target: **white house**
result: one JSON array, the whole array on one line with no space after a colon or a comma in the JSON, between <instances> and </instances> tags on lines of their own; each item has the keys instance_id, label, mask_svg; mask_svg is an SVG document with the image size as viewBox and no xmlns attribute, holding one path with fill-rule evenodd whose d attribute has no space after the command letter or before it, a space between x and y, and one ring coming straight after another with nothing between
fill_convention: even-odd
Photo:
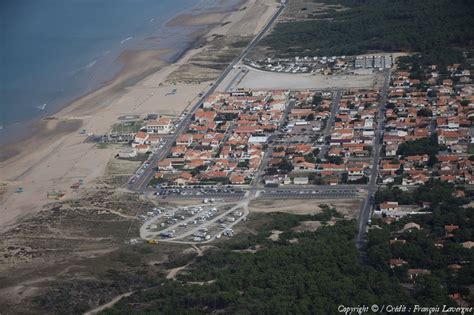
<instances>
[{"instance_id":1,"label":"white house","mask_svg":"<svg viewBox=\"0 0 474 315\"><path fill-rule=\"evenodd\" d=\"M141 145L149 143L148 142L148 138L149 140L150 135L142 131L140 131L135 135L134 140L132 143L132 147L136 147L137 145Z\"/></svg>"}]
</instances>

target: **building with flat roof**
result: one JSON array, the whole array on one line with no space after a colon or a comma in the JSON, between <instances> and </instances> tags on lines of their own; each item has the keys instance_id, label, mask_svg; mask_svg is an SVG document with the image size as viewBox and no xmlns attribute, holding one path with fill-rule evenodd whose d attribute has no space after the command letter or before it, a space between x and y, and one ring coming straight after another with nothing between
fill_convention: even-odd
<instances>
[{"instance_id":1,"label":"building with flat roof","mask_svg":"<svg viewBox=\"0 0 474 315\"><path fill-rule=\"evenodd\" d=\"M248 142L254 144L260 144L267 143L268 139L268 137L266 136L250 136Z\"/></svg>"}]
</instances>

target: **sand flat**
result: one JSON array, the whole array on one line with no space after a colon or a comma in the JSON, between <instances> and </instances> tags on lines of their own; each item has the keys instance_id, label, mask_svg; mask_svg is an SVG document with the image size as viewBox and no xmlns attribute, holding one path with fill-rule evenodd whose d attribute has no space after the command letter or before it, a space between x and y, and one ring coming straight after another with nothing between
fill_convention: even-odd
<instances>
[{"instance_id":1,"label":"sand flat","mask_svg":"<svg viewBox=\"0 0 474 315\"><path fill-rule=\"evenodd\" d=\"M378 73L363 75L327 75L311 73L293 73L271 72L257 69L247 66L243 66L249 71L236 86L240 88L261 89L312 89L351 88L372 88L379 87L383 82L382 75Z\"/></svg>"}]
</instances>

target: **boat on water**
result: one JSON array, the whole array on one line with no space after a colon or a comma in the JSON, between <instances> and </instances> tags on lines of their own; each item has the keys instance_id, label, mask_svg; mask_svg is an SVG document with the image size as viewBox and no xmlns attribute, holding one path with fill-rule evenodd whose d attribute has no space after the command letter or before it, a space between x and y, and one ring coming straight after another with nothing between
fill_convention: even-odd
<instances>
[{"instance_id":1,"label":"boat on water","mask_svg":"<svg viewBox=\"0 0 474 315\"><path fill-rule=\"evenodd\" d=\"M41 105L36 106L38 107L37 108L41 110L45 110L47 104L45 103Z\"/></svg>"}]
</instances>

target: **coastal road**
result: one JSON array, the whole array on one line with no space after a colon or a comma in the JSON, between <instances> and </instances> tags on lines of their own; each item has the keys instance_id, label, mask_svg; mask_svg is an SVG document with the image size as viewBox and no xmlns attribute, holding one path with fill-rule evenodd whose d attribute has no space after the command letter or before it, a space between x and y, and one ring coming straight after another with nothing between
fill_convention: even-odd
<instances>
[{"instance_id":1,"label":"coastal road","mask_svg":"<svg viewBox=\"0 0 474 315\"><path fill-rule=\"evenodd\" d=\"M153 169L157 162L167 157L171 148L179 135L186 131L191 123L193 115L206 99L215 92L216 89L222 82L237 64L241 62L247 55L258 43L284 10L285 5L281 5L273 16L256 36L245 48L225 69L213 83L207 91L197 101L188 112L164 146L158 153L152 155L149 161L150 165L137 179L135 173L127 184L129 190L139 192L143 192L150 181L153 177L155 172Z\"/></svg>"},{"instance_id":2,"label":"coastal road","mask_svg":"<svg viewBox=\"0 0 474 315\"><path fill-rule=\"evenodd\" d=\"M378 114L377 125L374 141L373 150L374 155L373 160L370 179L367 188L367 196L362 206L359 217L358 228L358 234L356 240L356 245L360 250L366 239L366 234L368 227L368 222L371 216L371 211L374 195L377 189L377 181L379 170L380 153L382 145L382 136L384 128L385 114L385 109L387 101L387 95L390 82L390 77L391 73L390 70L385 70L384 75L384 83L381 89Z\"/></svg>"}]
</instances>

